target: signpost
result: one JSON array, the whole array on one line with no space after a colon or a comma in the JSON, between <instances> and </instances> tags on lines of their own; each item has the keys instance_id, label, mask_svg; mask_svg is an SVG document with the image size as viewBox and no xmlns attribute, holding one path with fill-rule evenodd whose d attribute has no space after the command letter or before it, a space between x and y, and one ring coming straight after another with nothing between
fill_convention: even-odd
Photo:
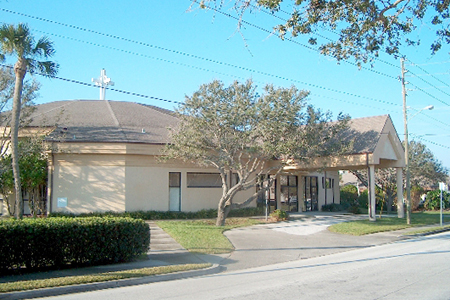
<instances>
[{"instance_id":1,"label":"signpost","mask_svg":"<svg viewBox=\"0 0 450 300\"><path fill-rule=\"evenodd\" d=\"M441 182L439 183L440 195L440 225L442 228L443 224L443 191L447 191L448 190L448 186L443 182Z\"/></svg>"}]
</instances>

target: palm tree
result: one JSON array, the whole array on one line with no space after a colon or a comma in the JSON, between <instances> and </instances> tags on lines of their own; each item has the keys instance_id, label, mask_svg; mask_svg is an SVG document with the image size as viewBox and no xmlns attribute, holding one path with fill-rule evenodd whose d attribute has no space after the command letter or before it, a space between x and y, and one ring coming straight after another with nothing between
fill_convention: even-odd
<instances>
[{"instance_id":1,"label":"palm tree","mask_svg":"<svg viewBox=\"0 0 450 300\"><path fill-rule=\"evenodd\" d=\"M18 135L23 85L24 79L28 70L31 73L38 72L42 75L48 76L52 76L56 75L59 65L54 62L45 60L54 55L55 51L53 47L53 43L46 37L42 37L35 43L34 38L30 32L29 27L25 24L19 23L17 27L13 25L3 24L0 28L0 36L1 58L4 59L6 55L16 56L17 60L14 66L15 79L15 83L12 112L11 131L11 151L15 190L15 217L19 219L23 217L23 204L19 168ZM44 59L44 61L39 60Z\"/></svg>"}]
</instances>

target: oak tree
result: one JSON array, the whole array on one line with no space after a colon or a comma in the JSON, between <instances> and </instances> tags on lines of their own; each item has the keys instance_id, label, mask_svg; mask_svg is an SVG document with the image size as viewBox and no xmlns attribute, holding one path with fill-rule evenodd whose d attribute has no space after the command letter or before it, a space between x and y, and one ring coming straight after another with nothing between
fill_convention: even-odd
<instances>
[{"instance_id":1,"label":"oak tree","mask_svg":"<svg viewBox=\"0 0 450 300\"><path fill-rule=\"evenodd\" d=\"M223 227L226 218L231 209L244 207L254 201L264 189L260 190L244 201L238 203L234 201L234 196L240 191L253 188L264 179L267 183L263 186L269 187L274 177L268 174L277 175L286 167L298 160L305 160L338 152L344 148L341 140L335 137L347 127L348 117L340 114L337 121L331 123L331 113L324 113L308 105L306 99L308 92L299 90L293 86L289 88L277 88L267 84L260 95L257 91L257 87L249 80L243 83L236 81L227 87L223 82L217 80L203 85L191 96L186 96L184 103L180 104L176 111L179 119L179 125L171 130L170 142L165 149L166 158L182 159L203 166L216 168L220 174L222 185L222 195L218 202L218 216L216 224ZM227 176L233 173L237 174L236 183L231 183Z\"/></svg>"}]
</instances>

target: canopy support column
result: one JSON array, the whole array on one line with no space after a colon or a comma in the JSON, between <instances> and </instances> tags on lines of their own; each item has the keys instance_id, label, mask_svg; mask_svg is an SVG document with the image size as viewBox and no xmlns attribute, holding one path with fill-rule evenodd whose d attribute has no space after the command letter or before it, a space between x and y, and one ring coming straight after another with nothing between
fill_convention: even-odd
<instances>
[{"instance_id":1,"label":"canopy support column","mask_svg":"<svg viewBox=\"0 0 450 300\"><path fill-rule=\"evenodd\" d=\"M375 169L374 165L370 165L368 169L368 186L369 214L369 220L372 221L376 221L376 205L375 184Z\"/></svg>"}]
</instances>

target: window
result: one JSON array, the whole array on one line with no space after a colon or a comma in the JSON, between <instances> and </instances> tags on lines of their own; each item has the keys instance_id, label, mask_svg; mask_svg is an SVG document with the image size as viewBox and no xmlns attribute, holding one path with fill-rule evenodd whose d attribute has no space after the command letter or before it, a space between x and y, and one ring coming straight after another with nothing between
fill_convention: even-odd
<instances>
[{"instance_id":1,"label":"window","mask_svg":"<svg viewBox=\"0 0 450 300\"><path fill-rule=\"evenodd\" d=\"M322 177L322 188L327 189L335 188L334 187L334 179L330 178L326 178Z\"/></svg>"},{"instance_id":2,"label":"window","mask_svg":"<svg viewBox=\"0 0 450 300\"><path fill-rule=\"evenodd\" d=\"M177 172L169 172L169 187L180 187L181 185L181 173Z\"/></svg>"},{"instance_id":3,"label":"window","mask_svg":"<svg viewBox=\"0 0 450 300\"><path fill-rule=\"evenodd\" d=\"M231 176L231 184L230 186L232 187L238 183L239 181L239 177L237 173L232 173Z\"/></svg>"},{"instance_id":4,"label":"window","mask_svg":"<svg viewBox=\"0 0 450 300\"><path fill-rule=\"evenodd\" d=\"M222 186L222 182L221 177L219 173L200 173L188 172L187 175L187 187L190 188L221 188Z\"/></svg>"},{"instance_id":5,"label":"window","mask_svg":"<svg viewBox=\"0 0 450 300\"><path fill-rule=\"evenodd\" d=\"M181 211L181 173L179 172L169 172L169 210L172 211Z\"/></svg>"}]
</instances>

